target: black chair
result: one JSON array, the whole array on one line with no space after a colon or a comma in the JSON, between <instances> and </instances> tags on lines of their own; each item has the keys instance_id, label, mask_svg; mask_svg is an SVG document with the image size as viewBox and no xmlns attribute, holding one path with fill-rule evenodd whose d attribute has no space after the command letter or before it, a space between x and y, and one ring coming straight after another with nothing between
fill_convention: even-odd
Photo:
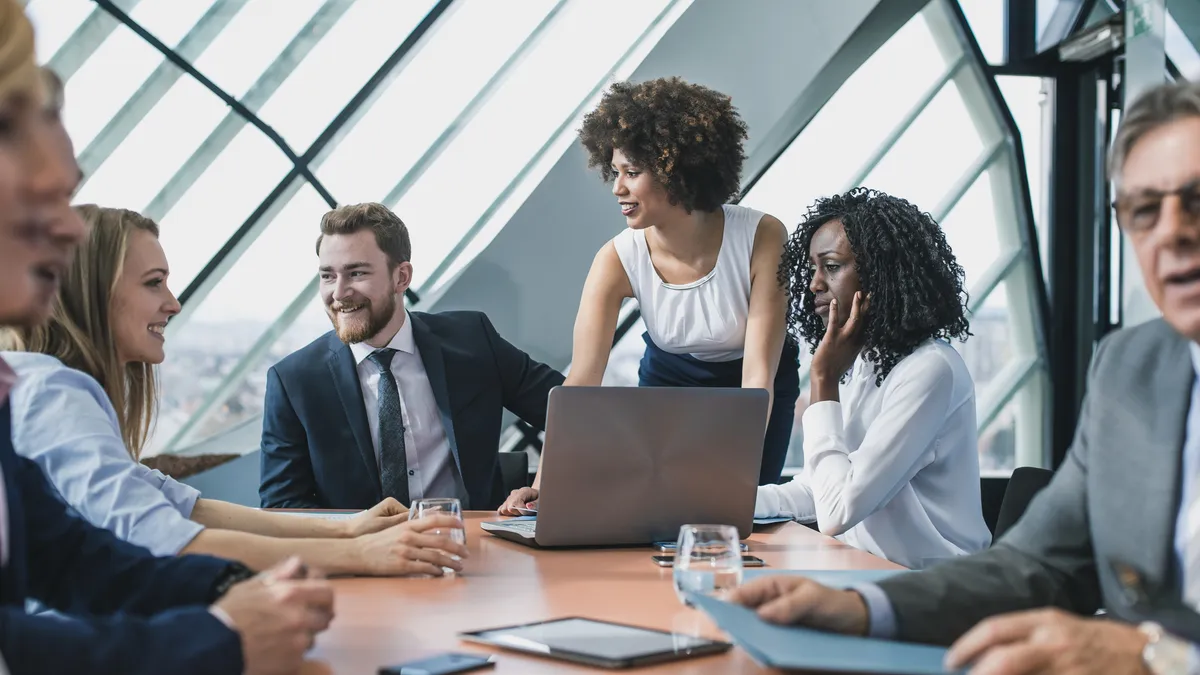
<instances>
[{"instance_id":1,"label":"black chair","mask_svg":"<svg viewBox=\"0 0 1200 675\"><path fill-rule=\"evenodd\" d=\"M529 460L528 455L524 450L513 452L502 452L497 455L501 472L505 498L513 490L531 485L529 474Z\"/></svg>"},{"instance_id":2,"label":"black chair","mask_svg":"<svg viewBox=\"0 0 1200 675\"><path fill-rule=\"evenodd\" d=\"M992 542L999 540L1007 530L1019 520L1036 494L1048 485L1054 473L1046 469L1031 467L1018 467L1012 473L999 510Z\"/></svg>"}]
</instances>

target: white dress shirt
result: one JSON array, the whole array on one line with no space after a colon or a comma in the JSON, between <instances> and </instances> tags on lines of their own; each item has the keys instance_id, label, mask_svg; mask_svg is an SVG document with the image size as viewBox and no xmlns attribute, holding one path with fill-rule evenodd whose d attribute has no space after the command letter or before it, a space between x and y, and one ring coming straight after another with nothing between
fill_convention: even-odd
<instances>
[{"instance_id":1,"label":"white dress shirt","mask_svg":"<svg viewBox=\"0 0 1200 675\"><path fill-rule=\"evenodd\" d=\"M465 489L461 489L445 428L422 360L414 339L411 318L406 310L404 324L386 347L396 350L390 369L397 382L401 402L410 499L445 497L465 498ZM367 357L377 349L365 343L356 343L349 346L355 360L363 396L377 467L381 457L378 391L380 371Z\"/></svg>"},{"instance_id":2,"label":"white dress shirt","mask_svg":"<svg viewBox=\"0 0 1200 675\"><path fill-rule=\"evenodd\" d=\"M16 454L35 461L66 503L94 525L107 529L122 539L145 548L159 556L177 555L205 528L189 519L200 492L132 459L121 434L115 410L99 382L83 372L69 368L53 357L38 353L0 352L21 380L11 392L12 440Z\"/></svg>"},{"instance_id":3,"label":"white dress shirt","mask_svg":"<svg viewBox=\"0 0 1200 675\"><path fill-rule=\"evenodd\" d=\"M910 568L921 568L945 558L973 553L988 546L991 538L982 514L973 381L964 361L952 345L931 339L898 363L878 387L874 365L860 354L840 390L840 400L813 403L803 415L804 471L787 484L759 487L755 517L788 516L803 522L816 521L822 531L856 547Z\"/></svg>"}]
</instances>

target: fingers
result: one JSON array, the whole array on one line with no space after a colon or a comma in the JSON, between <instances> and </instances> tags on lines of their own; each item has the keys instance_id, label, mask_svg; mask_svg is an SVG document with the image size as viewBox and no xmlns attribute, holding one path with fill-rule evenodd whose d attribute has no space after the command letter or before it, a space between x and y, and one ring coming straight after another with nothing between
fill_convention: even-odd
<instances>
[{"instance_id":1,"label":"fingers","mask_svg":"<svg viewBox=\"0 0 1200 675\"><path fill-rule=\"evenodd\" d=\"M307 570L304 564L298 556L291 556L260 574L265 582L272 583L292 579L301 579L306 576Z\"/></svg>"},{"instance_id":2,"label":"fingers","mask_svg":"<svg viewBox=\"0 0 1200 675\"><path fill-rule=\"evenodd\" d=\"M982 655L970 670L970 675L1027 675L1053 672L1054 651L1045 644L1022 643L1000 646L989 650Z\"/></svg>"},{"instance_id":3,"label":"fingers","mask_svg":"<svg viewBox=\"0 0 1200 675\"><path fill-rule=\"evenodd\" d=\"M831 334L835 334L840 324L838 320L839 314L838 303L836 299L831 299L829 306L829 318L827 324L825 334L828 338Z\"/></svg>"},{"instance_id":4,"label":"fingers","mask_svg":"<svg viewBox=\"0 0 1200 675\"><path fill-rule=\"evenodd\" d=\"M468 550L465 546L454 541L446 535L427 534L412 536L406 543L413 548L435 550L442 551L465 558L469 556Z\"/></svg>"},{"instance_id":5,"label":"fingers","mask_svg":"<svg viewBox=\"0 0 1200 675\"><path fill-rule=\"evenodd\" d=\"M334 594L333 587L325 580L298 580L279 583L273 590L277 597L285 602L299 604L333 613Z\"/></svg>"},{"instance_id":6,"label":"fingers","mask_svg":"<svg viewBox=\"0 0 1200 675\"><path fill-rule=\"evenodd\" d=\"M857 333L860 326L863 309L863 293L860 291L854 294L852 301L852 306L842 334L846 336L854 337Z\"/></svg>"},{"instance_id":7,"label":"fingers","mask_svg":"<svg viewBox=\"0 0 1200 675\"><path fill-rule=\"evenodd\" d=\"M430 515L414 521L408 521L407 529L412 532L418 533L425 532L432 529L463 529L463 521L457 517L449 515Z\"/></svg>"},{"instance_id":8,"label":"fingers","mask_svg":"<svg viewBox=\"0 0 1200 675\"><path fill-rule=\"evenodd\" d=\"M408 560L399 574L406 575L422 575L438 577L444 576L444 572L441 566L427 562L418 560Z\"/></svg>"},{"instance_id":9,"label":"fingers","mask_svg":"<svg viewBox=\"0 0 1200 675\"><path fill-rule=\"evenodd\" d=\"M441 551L430 548L424 548L420 549L411 549L409 554L412 560L426 562L441 568L448 568L458 571L462 571L463 565L461 561L455 560Z\"/></svg>"},{"instance_id":10,"label":"fingers","mask_svg":"<svg viewBox=\"0 0 1200 675\"><path fill-rule=\"evenodd\" d=\"M980 658L985 652L1004 645L1028 639L1033 632L1045 619L1044 613L1038 611L1007 614L982 621L956 641L949 650L946 657L947 666L951 668L959 668Z\"/></svg>"},{"instance_id":11,"label":"fingers","mask_svg":"<svg viewBox=\"0 0 1200 675\"><path fill-rule=\"evenodd\" d=\"M785 625L799 623L812 613L813 609L829 590L814 583L805 583L797 585L789 591L781 593L776 598L761 605L757 612L759 617L768 622Z\"/></svg>"},{"instance_id":12,"label":"fingers","mask_svg":"<svg viewBox=\"0 0 1200 675\"><path fill-rule=\"evenodd\" d=\"M735 589L728 597L729 601L752 609L760 606L775 599L795 586L803 580L798 577L787 577L771 575L747 583Z\"/></svg>"}]
</instances>

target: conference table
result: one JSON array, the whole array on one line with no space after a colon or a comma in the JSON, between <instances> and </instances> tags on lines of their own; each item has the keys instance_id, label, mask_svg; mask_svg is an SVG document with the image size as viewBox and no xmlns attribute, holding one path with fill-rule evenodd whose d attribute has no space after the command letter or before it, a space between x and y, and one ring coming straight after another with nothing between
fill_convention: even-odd
<instances>
[{"instance_id":1,"label":"conference table","mask_svg":"<svg viewBox=\"0 0 1200 675\"><path fill-rule=\"evenodd\" d=\"M319 636L303 672L307 674L375 675L381 665L395 665L448 651L496 655L495 673L533 675L545 673L600 673L609 671L463 642L456 636L460 632L575 616L725 640L725 635L701 612L684 606L675 594L671 569L657 566L649 557L656 553L650 547L576 550L538 550L494 537L480 529L480 521L501 519L495 512L468 512L464 514L469 555L461 575L437 578L334 578L336 617L328 630ZM805 570L898 569L896 565L794 522L757 527L748 541L749 554L763 558L768 568ZM635 669L638 674L778 673L757 665L745 652L735 647L725 653Z\"/></svg>"}]
</instances>

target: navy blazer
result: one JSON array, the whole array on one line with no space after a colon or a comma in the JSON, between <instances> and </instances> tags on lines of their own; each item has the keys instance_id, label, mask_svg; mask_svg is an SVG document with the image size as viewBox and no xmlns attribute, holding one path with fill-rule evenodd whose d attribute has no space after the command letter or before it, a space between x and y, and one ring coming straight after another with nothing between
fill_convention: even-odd
<instances>
[{"instance_id":1,"label":"navy blazer","mask_svg":"<svg viewBox=\"0 0 1200 675\"><path fill-rule=\"evenodd\" d=\"M332 331L275 364L268 372L263 418L260 495L262 507L366 509L382 500L379 472L353 352ZM437 313L409 312L414 338L433 391L457 471L466 490L468 509L494 509L505 499L498 458L503 409L507 409L537 429L544 429L549 391L563 382L563 376L502 339L484 313L469 311Z\"/></svg>"},{"instance_id":2,"label":"navy blazer","mask_svg":"<svg viewBox=\"0 0 1200 675\"><path fill-rule=\"evenodd\" d=\"M216 579L231 563L204 555L161 558L73 515L35 463L16 454L11 441L10 405L0 406L0 461L8 510L8 562L0 571L0 652L12 675L27 673L149 674L166 672L175 675L210 673L240 674L244 670L239 636L214 617L207 608ZM26 613L25 600L31 598L72 617Z\"/></svg>"}]
</instances>

